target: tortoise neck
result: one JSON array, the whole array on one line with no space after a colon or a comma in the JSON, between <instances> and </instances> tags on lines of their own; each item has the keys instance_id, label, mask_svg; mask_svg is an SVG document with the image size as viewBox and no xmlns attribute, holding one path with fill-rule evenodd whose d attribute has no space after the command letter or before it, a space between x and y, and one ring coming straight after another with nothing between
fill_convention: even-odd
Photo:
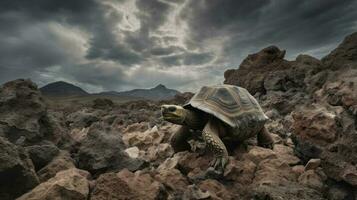
<instances>
[{"instance_id":1,"label":"tortoise neck","mask_svg":"<svg viewBox=\"0 0 357 200\"><path fill-rule=\"evenodd\" d=\"M185 118L183 122L183 124L187 126L192 129L198 130L203 129L203 128L207 121L206 117L204 115L194 111L187 109L185 109Z\"/></svg>"}]
</instances>

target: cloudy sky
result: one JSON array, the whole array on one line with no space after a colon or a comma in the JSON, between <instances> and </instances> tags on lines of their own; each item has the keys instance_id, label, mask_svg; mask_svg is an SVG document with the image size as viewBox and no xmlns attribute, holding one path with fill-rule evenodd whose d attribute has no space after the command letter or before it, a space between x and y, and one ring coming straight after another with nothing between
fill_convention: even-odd
<instances>
[{"instance_id":1,"label":"cloudy sky","mask_svg":"<svg viewBox=\"0 0 357 200\"><path fill-rule=\"evenodd\" d=\"M269 45L273 44L287 51L287 59L294 59L298 54L305 53L321 58L337 46L345 36L357 30L357 0L230 0L0 0L0 83L19 78L30 78L40 86L53 81L64 80L82 87L88 91L95 92L106 90L124 90L136 88L149 88L161 83L169 87L184 91L193 91L204 84L214 84L223 82L223 74L226 69L238 67L241 62L248 54L256 52Z\"/></svg>"}]
</instances>

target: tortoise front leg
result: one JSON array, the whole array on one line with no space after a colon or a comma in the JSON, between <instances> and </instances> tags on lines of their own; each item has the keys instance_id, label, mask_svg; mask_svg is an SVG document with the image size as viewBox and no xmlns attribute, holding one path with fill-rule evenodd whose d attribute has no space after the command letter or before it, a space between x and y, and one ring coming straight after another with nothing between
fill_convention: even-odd
<instances>
[{"instance_id":1,"label":"tortoise front leg","mask_svg":"<svg viewBox=\"0 0 357 200\"><path fill-rule=\"evenodd\" d=\"M190 134L190 129L186 126L181 126L171 137L170 141L172 148L173 146L174 152L178 152L188 150L192 149L188 142L187 139L189 138Z\"/></svg>"},{"instance_id":2,"label":"tortoise front leg","mask_svg":"<svg viewBox=\"0 0 357 200\"><path fill-rule=\"evenodd\" d=\"M220 138L219 137L219 124L213 120L209 120L207 124L205 126L202 132L202 136L204 140L206 143L207 148L213 152L215 156L215 159L213 163L212 161L213 168L223 173L226 165L228 161L228 153L226 148L224 144Z\"/></svg>"},{"instance_id":3,"label":"tortoise front leg","mask_svg":"<svg viewBox=\"0 0 357 200\"><path fill-rule=\"evenodd\" d=\"M260 132L259 132L257 136L258 146L262 146L261 147L273 149L274 143L274 141L268 130L264 127L263 128Z\"/></svg>"}]
</instances>

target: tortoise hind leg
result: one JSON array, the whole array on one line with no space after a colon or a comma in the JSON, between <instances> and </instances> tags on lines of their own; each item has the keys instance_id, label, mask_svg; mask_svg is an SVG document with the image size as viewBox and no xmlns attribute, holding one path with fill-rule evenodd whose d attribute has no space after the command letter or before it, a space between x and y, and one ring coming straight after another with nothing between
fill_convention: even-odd
<instances>
[{"instance_id":1,"label":"tortoise hind leg","mask_svg":"<svg viewBox=\"0 0 357 200\"><path fill-rule=\"evenodd\" d=\"M258 146L262 146L261 147L273 149L274 143L274 141L269 132L264 126L263 129L257 134Z\"/></svg>"},{"instance_id":2,"label":"tortoise hind leg","mask_svg":"<svg viewBox=\"0 0 357 200\"><path fill-rule=\"evenodd\" d=\"M171 137L170 141L172 148L173 146L174 152L178 152L188 150L192 149L188 142L187 140L189 137L190 136L190 132L189 128L185 126L181 126Z\"/></svg>"}]
</instances>

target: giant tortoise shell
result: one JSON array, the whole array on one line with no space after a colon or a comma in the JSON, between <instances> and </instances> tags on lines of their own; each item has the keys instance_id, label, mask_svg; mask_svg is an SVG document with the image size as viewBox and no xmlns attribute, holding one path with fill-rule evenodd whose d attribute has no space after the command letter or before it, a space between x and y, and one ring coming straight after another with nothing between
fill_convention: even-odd
<instances>
[{"instance_id":1,"label":"giant tortoise shell","mask_svg":"<svg viewBox=\"0 0 357 200\"><path fill-rule=\"evenodd\" d=\"M253 122L259 122L264 124L268 117L264 113L262 109L256 99L244 88L232 85L222 84L223 85L207 86L203 87L192 97L188 103L184 105L184 108L190 109L192 107L214 116L219 119L233 128L238 128L249 127L249 123Z\"/></svg>"}]
</instances>

